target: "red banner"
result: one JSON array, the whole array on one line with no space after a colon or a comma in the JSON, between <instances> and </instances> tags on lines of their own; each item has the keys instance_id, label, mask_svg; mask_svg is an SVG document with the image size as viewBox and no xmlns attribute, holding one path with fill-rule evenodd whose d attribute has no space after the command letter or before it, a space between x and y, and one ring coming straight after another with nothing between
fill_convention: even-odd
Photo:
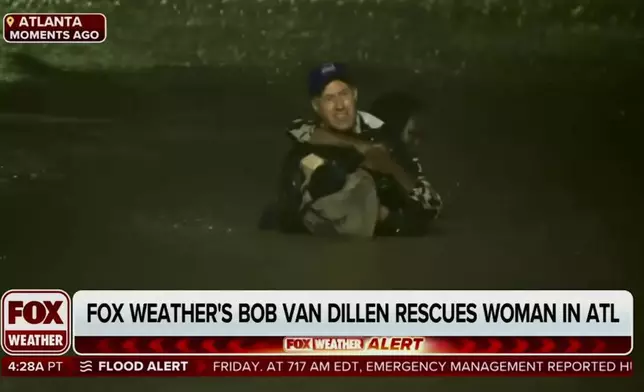
<instances>
[{"instance_id":1,"label":"red banner","mask_svg":"<svg viewBox=\"0 0 644 392\"><path fill-rule=\"evenodd\" d=\"M633 372L632 360L628 357L595 357L573 356L550 357L444 356L350 356L345 355L319 356L249 356L185 357L8 357L2 358L2 376L7 377L203 377L246 376L250 377L291 376L319 377L324 376L396 377L498 376L555 377L569 376L580 377L610 377L631 376Z\"/></svg>"},{"instance_id":2,"label":"red banner","mask_svg":"<svg viewBox=\"0 0 644 392\"><path fill-rule=\"evenodd\" d=\"M388 338L366 337L345 338L335 337L303 338L281 337L89 337L75 336L74 347L77 353L90 355L113 354L185 354L280 354L286 352L306 355L316 351L331 354L335 352L362 351L371 354L385 354L392 351L405 352L412 354L533 354L590 354L623 355L630 354L632 347L632 340L631 336L603 337L421 337L392 337ZM289 346L289 339L293 344Z\"/></svg>"},{"instance_id":3,"label":"red banner","mask_svg":"<svg viewBox=\"0 0 644 392\"><path fill-rule=\"evenodd\" d=\"M91 13L61 14L50 13L46 14L18 13L6 14L3 19L3 32L4 40L9 43L100 43L105 41L107 34L107 22L104 14Z\"/></svg>"}]
</instances>

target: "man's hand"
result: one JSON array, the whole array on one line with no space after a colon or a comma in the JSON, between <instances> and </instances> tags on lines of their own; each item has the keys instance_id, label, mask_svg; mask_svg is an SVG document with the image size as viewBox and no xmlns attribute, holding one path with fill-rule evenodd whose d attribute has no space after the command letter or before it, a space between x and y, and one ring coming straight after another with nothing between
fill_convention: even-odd
<instances>
[{"instance_id":1,"label":"man's hand","mask_svg":"<svg viewBox=\"0 0 644 392\"><path fill-rule=\"evenodd\" d=\"M372 144L371 147L365 149L363 154L365 158L363 166L374 171L379 172L385 174L391 174L395 171L398 166L389 153L385 148L379 147L374 147Z\"/></svg>"}]
</instances>

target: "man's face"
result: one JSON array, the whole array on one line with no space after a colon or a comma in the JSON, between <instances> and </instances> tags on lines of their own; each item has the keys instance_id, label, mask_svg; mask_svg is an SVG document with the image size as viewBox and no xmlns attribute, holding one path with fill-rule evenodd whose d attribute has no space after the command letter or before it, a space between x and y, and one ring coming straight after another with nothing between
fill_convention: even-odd
<instances>
[{"instance_id":1,"label":"man's face","mask_svg":"<svg viewBox=\"0 0 644 392\"><path fill-rule=\"evenodd\" d=\"M357 112L356 108L357 96L357 91L347 84L341 81L333 81L327 85L320 97L315 99L313 103L316 111L326 125L335 130L342 131L350 131L355 125Z\"/></svg>"}]
</instances>

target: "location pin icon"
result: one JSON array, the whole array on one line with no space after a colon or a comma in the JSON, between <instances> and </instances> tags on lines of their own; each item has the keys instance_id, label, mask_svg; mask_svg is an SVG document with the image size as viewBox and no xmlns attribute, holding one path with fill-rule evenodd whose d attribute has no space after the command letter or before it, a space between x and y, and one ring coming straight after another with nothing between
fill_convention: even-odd
<instances>
[{"instance_id":1,"label":"location pin icon","mask_svg":"<svg viewBox=\"0 0 644 392\"><path fill-rule=\"evenodd\" d=\"M12 26L14 22L14 18L12 16L8 16L6 19L6 21L9 27L13 27Z\"/></svg>"}]
</instances>

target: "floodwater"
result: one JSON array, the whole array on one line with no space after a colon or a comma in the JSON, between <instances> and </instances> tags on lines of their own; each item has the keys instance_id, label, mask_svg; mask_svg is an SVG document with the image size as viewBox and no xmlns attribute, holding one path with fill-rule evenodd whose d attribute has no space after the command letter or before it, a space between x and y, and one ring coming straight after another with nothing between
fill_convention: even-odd
<instances>
[{"instance_id":1,"label":"floodwater","mask_svg":"<svg viewBox=\"0 0 644 392\"><path fill-rule=\"evenodd\" d=\"M289 120L307 110L303 86L291 80L268 85L263 78L205 82L202 77L170 87L148 75L129 76L140 84L128 91L126 84L108 85L89 75L75 75L51 81L3 87L3 111L0 115L0 238L1 284L3 288L51 287L69 290L98 289L628 289L638 296L643 257L642 224L643 219L642 132L644 128L644 93L641 75L613 74L595 85L583 84L564 72L542 80L525 80L515 85L495 79L454 79L437 81L429 75L413 75L404 80L431 103L423 123L426 134L421 155L430 178L446 201L445 212L428 238L360 241L289 236L255 230L261 207L272 197L281 157L288 145L283 130ZM635 380L393 379L382 380L342 379L46 380L1 379L1 392L93 390L213 391L318 391L339 390L472 391L493 388L528 391L559 390L633 390ZM365 101L379 91L383 78L364 78ZM386 86L397 85L393 77Z\"/></svg>"}]
</instances>

